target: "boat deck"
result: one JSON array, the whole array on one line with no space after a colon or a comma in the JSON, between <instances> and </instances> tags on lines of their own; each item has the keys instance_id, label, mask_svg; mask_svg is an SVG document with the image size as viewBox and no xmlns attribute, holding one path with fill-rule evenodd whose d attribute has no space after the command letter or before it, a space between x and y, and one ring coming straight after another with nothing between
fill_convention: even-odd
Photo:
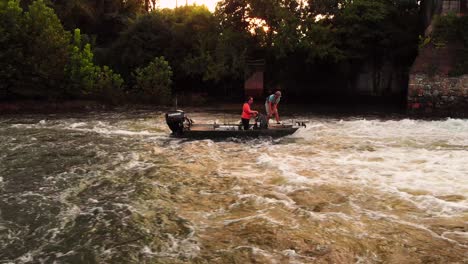
<instances>
[{"instance_id":1,"label":"boat deck","mask_svg":"<svg viewBox=\"0 0 468 264\"><path fill-rule=\"evenodd\" d=\"M280 137L292 134L299 128L291 125L272 125L267 129L254 129L253 126L248 130L243 130L242 126L233 124L224 125L212 124L194 124L182 133L174 136L178 137L200 139L204 138L208 139L223 138L247 138L270 137Z\"/></svg>"},{"instance_id":2,"label":"boat deck","mask_svg":"<svg viewBox=\"0 0 468 264\"><path fill-rule=\"evenodd\" d=\"M189 130L192 131L244 131L241 125L233 124L226 124L222 125L218 124L194 124L190 126ZM270 124L269 128L266 130L286 129L291 128L294 126L287 124ZM249 130L256 130L253 126L252 124Z\"/></svg>"}]
</instances>

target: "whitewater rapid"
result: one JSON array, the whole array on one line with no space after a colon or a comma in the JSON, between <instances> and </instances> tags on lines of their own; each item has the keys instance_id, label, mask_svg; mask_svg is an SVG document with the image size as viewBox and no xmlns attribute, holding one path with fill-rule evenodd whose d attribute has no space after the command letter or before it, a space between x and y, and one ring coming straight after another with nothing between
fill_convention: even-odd
<instances>
[{"instance_id":1,"label":"whitewater rapid","mask_svg":"<svg viewBox=\"0 0 468 264\"><path fill-rule=\"evenodd\" d=\"M0 118L0 263L64 263L75 262L98 263L168 263L405 263L409 262L462 263L468 260L468 119L419 120L403 118L347 117L329 117L306 114L282 118L309 119L308 126L287 137L276 139L183 140L171 138L161 111L15 116ZM238 122L237 114L198 111L190 117L199 122Z\"/></svg>"}]
</instances>

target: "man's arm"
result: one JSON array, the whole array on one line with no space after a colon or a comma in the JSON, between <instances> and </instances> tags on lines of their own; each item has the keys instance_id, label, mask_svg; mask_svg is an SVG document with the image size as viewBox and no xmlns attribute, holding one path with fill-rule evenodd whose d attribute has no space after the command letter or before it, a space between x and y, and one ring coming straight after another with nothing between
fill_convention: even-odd
<instances>
[{"instance_id":1,"label":"man's arm","mask_svg":"<svg viewBox=\"0 0 468 264\"><path fill-rule=\"evenodd\" d=\"M275 104L271 103L271 108L270 109L272 114L277 113L278 109L277 106L278 108L278 104Z\"/></svg>"},{"instance_id":2,"label":"man's arm","mask_svg":"<svg viewBox=\"0 0 468 264\"><path fill-rule=\"evenodd\" d=\"M251 110L250 106L248 105L246 106L249 107L245 110L248 110L246 112L250 114L254 115L258 114L258 111Z\"/></svg>"}]
</instances>

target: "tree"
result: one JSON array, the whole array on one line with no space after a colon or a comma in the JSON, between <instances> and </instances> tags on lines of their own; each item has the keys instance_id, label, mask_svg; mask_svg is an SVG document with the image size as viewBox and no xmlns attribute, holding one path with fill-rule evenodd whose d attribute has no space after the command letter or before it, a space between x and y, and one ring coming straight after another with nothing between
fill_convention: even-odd
<instances>
[{"instance_id":1,"label":"tree","mask_svg":"<svg viewBox=\"0 0 468 264\"><path fill-rule=\"evenodd\" d=\"M222 0L216 11L216 15L220 21L221 31L234 46L238 47L236 53L231 56L233 49L229 47L223 50L230 51L224 56L218 56L226 61L240 61L236 58L253 59L266 59L267 81L274 85L282 79L297 79L297 76L292 76L287 70L298 67L304 69L318 60L327 60L336 61L342 59L344 53L337 47L340 43L335 30L331 26L317 20L309 13L310 11L304 1L286 0L275 0L271 1L261 0ZM242 81L245 68L245 63L242 68L230 67L238 71L236 75ZM218 47L225 47L228 45L218 45ZM231 41L234 37L236 41ZM240 42L243 46L239 47ZM290 64L294 64L292 68Z\"/></svg>"},{"instance_id":2,"label":"tree","mask_svg":"<svg viewBox=\"0 0 468 264\"><path fill-rule=\"evenodd\" d=\"M149 0L142 1L142 0L71 0L52 0L54 8L61 19L66 29L71 30L78 28L82 29L86 34L95 36L98 44L103 45L107 45L117 38L120 32L124 30L129 22L141 14L146 13L146 1L150 5Z\"/></svg>"},{"instance_id":3,"label":"tree","mask_svg":"<svg viewBox=\"0 0 468 264\"><path fill-rule=\"evenodd\" d=\"M175 9L173 12L162 12L165 19L170 26L173 36L171 46L168 51L167 57L173 67L174 71L178 73L174 78L176 83L180 83L184 79L189 79L191 83L195 82L212 80L212 76L208 71L213 62L213 54L215 49L218 36L218 31L216 21L214 17L205 6L187 6Z\"/></svg>"},{"instance_id":4,"label":"tree","mask_svg":"<svg viewBox=\"0 0 468 264\"><path fill-rule=\"evenodd\" d=\"M169 48L171 47L173 35L170 26L163 19L159 13L153 13L140 17L123 32L108 51L106 55L109 63L123 75L126 80L130 80L133 70L148 64L154 57L165 56L169 55Z\"/></svg>"},{"instance_id":5,"label":"tree","mask_svg":"<svg viewBox=\"0 0 468 264\"><path fill-rule=\"evenodd\" d=\"M3 97L8 97L11 93L17 82L22 76L21 70L24 66L24 62L22 45L25 37L23 33L24 22L23 11L19 4L19 0L12 0L8 1L2 0L0 3L0 45L3 49L0 49L0 99Z\"/></svg>"},{"instance_id":6,"label":"tree","mask_svg":"<svg viewBox=\"0 0 468 264\"><path fill-rule=\"evenodd\" d=\"M207 87L204 82L213 80L217 78L212 70L218 36L218 31L215 18L205 6L185 6L173 10L167 9L154 11L149 14L140 17L125 30L111 48L107 54L110 64L120 71L126 80L131 80L131 73L134 69L145 66L156 57L163 56L170 64L174 73L173 80L176 86L183 90L195 91Z\"/></svg>"},{"instance_id":7,"label":"tree","mask_svg":"<svg viewBox=\"0 0 468 264\"><path fill-rule=\"evenodd\" d=\"M100 67L98 65L96 68L96 79L95 88L96 86L95 94L97 98L101 100L112 104L116 104L122 100L124 95L124 90L123 92L124 85L124 81L120 75L113 72L114 71L107 66Z\"/></svg>"},{"instance_id":8,"label":"tree","mask_svg":"<svg viewBox=\"0 0 468 264\"><path fill-rule=\"evenodd\" d=\"M215 16L219 19L220 25L224 28L229 28L235 30L239 32L243 32L248 31L249 22L248 22L250 7L248 4L248 0L223 0L218 3L215 12Z\"/></svg>"},{"instance_id":9,"label":"tree","mask_svg":"<svg viewBox=\"0 0 468 264\"><path fill-rule=\"evenodd\" d=\"M374 86L378 87L379 74L385 64L404 64L403 68L408 67L415 54L418 34L417 12L418 8L417 2L413 0L297 0L222 0L215 13L220 21L222 34L226 31L244 33L253 37L254 42L246 42L245 50L247 58L266 59L266 78L275 82L291 82L295 89L301 89L296 81L301 80L305 83L326 82L319 78L328 78L326 72L335 71L334 75L342 75L349 83L336 84L341 87L349 87L352 81L352 76L356 76L361 69L360 65L372 65L374 69ZM321 75L312 79L313 75Z\"/></svg>"},{"instance_id":10,"label":"tree","mask_svg":"<svg viewBox=\"0 0 468 264\"><path fill-rule=\"evenodd\" d=\"M74 33L73 41L70 47L70 59L65 71L66 71L68 79L67 91L69 96L74 97L83 96L91 96L97 98L113 101L121 95L122 91L123 80L120 75L116 74L107 66L100 67L94 64L93 57L94 57L89 43L83 43L82 40L80 30L76 29Z\"/></svg>"},{"instance_id":11,"label":"tree","mask_svg":"<svg viewBox=\"0 0 468 264\"><path fill-rule=\"evenodd\" d=\"M303 8L305 9L307 18L315 19L317 16L328 17L337 15L339 12L345 8L347 4L352 3L352 1L348 0L307 0L307 5Z\"/></svg>"},{"instance_id":12,"label":"tree","mask_svg":"<svg viewBox=\"0 0 468 264\"><path fill-rule=\"evenodd\" d=\"M30 5L28 11L23 14L24 20L24 24L21 30L25 36L19 44L23 53L24 63L20 67L21 75L15 85L15 93L21 95L31 97L59 97L63 92L64 74L64 70L68 57L68 46L70 38L70 33L64 30L60 22L53 9L49 8L42 0L37 0Z\"/></svg>"},{"instance_id":13,"label":"tree","mask_svg":"<svg viewBox=\"0 0 468 264\"><path fill-rule=\"evenodd\" d=\"M335 60L343 57L340 51L337 47L337 40L333 29L328 25L317 20L314 14L330 6L334 6L337 4L329 4L317 10L312 10L311 3L306 6L305 1L285 0L222 0L216 11L217 16L223 29L228 29L234 32L243 32L254 36L255 42L250 44L249 47L251 56L258 56L260 50L264 50L260 54L268 53L277 58L284 58L295 52L305 52L309 54L307 57L310 61L317 57L322 58L329 57Z\"/></svg>"},{"instance_id":14,"label":"tree","mask_svg":"<svg viewBox=\"0 0 468 264\"><path fill-rule=\"evenodd\" d=\"M96 71L97 73L96 67L93 62L93 54L91 51L91 45L88 43L82 43L81 34L79 29L75 29L72 43L70 46L70 59L68 64L66 68L66 72L69 80L69 84L67 88L67 91L70 96L78 96L82 94L91 93L95 89Z\"/></svg>"},{"instance_id":15,"label":"tree","mask_svg":"<svg viewBox=\"0 0 468 264\"><path fill-rule=\"evenodd\" d=\"M346 5L337 15L333 23L339 34L341 39L341 48L345 53L350 62L358 65L362 65L367 62L372 66L372 80L374 92L381 86L380 81L380 75L385 63L400 65L410 65L415 54L417 46L417 34L418 30L417 15L417 4L407 1L371 0L357 0ZM355 68L359 71L359 66Z\"/></svg>"},{"instance_id":16,"label":"tree","mask_svg":"<svg viewBox=\"0 0 468 264\"><path fill-rule=\"evenodd\" d=\"M463 16L459 17L454 14L447 14L447 15L435 17L434 26L431 36L431 43L437 47L443 47L449 45L458 45L461 47L453 51L456 55L453 69L448 74L452 76L460 76L468 73L468 16ZM439 52L436 48L435 53Z\"/></svg>"},{"instance_id":17,"label":"tree","mask_svg":"<svg viewBox=\"0 0 468 264\"><path fill-rule=\"evenodd\" d=\"M168 104L170 101L171 91L170 87L172 83L171 76L172 78L172 72L171 68L167 62L164 57L157 57L145 67L141 68L137 68L134 73L136 84L134 88L136 92L141 92L147 101L156 103L161 104Z\"/></svg>"}]
</instances>

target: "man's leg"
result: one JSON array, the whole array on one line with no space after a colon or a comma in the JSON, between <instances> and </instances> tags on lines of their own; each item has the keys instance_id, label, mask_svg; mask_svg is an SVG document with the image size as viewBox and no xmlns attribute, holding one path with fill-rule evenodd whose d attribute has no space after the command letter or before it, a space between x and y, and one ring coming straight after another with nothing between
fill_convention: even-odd
<instances>
[{"instance_id":1,"label":"man's leg","mask_svg":"<svg viewBox=\"0 0 468 264\"><path fill-rule=\"evenodd\" d=\"M249 130L249 119L246 119L242 118L241 121L242 119L242 123L244 130Z\"/></svg>"},{"instance_id":2,"label":"man's leg","mask_svg":"<svg viewBox=\"0 0 468 264\"><path fill-rule=\"evenodd\" d=\"M270 117L271 119L271 113L269 107L268 102L265 103L266 115L267 113L266 118L267 125L269 122Z\"/></svg>"},{"instance_id":3,"label":"man's leg","mask_svg":"<svg viewBox=\"0 0 468 264\"><path fill-rule=\"evenodd\" d=\"M275 112L275 118L278 124L279 122L280 124L280 120L279 115L277 109Z\"/></svg>"}]
</instances>

